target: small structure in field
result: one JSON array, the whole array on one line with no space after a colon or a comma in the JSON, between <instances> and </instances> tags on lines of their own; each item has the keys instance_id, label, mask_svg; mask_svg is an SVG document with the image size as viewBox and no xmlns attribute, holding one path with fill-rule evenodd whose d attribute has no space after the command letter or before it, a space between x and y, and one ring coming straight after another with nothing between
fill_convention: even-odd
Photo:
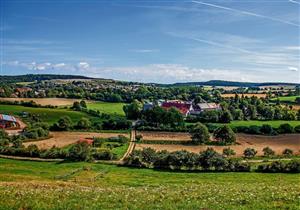
<instances>
[{"instance_id":1,"label":"small structure in field","mask_svg":"<svg viewBox=\"0 0 300 210\"><path fill-rule=\"evenodd\" d=\"M3 129L20 129L21 126L19 121L13 116L10 115L0 114L0 128Z\"/></svg>"},{"instance_id":2,"label":"small structure in field","mask_svg":"<svg viewBox=\"0 0 300 210\"><path fill-rule=\"evenodd\" d=\"M83 143L87 143L89 145L93 145L94 140L92 139L94 138L82 138L76 142L78 143L76 144Z\"/></svg>"},{"instance_id":3,"label":"small structure in field","mask_svg":"<svg viewBox=\"0 0 300 210\"><path fill-rule=\"evenodd\" d=\"M195 115L199 114L204 111L210 111L217 110L221 110L221 108L219 104L213 103L199 103L195 105L194 104L193 111L192 110L191 114Z\"/></svg>"}]
</instances>

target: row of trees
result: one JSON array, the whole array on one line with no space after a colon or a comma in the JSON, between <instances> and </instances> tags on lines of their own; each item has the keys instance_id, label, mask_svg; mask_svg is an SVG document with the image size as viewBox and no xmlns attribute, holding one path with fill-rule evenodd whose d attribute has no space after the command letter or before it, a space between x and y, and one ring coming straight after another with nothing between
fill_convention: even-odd
<instances>
[{"instance_id":1,"label":"row of trees","mask_svg":"<svg viewBox=\"0 0 300 210\"><path fill-rule=\"evenodd\" d=\"M150 148L145 148L142 150L137 150L132 153L125 161L125 165L130 166L139 167L154 168L161 169L184 170L210 171L250 171L250 165L242 162L238 160L233 160L227 159L222 155L210 148L198 154L185 151L179 151L173 152L163 151L157 152Z\"/></svg>"}]
</instances>

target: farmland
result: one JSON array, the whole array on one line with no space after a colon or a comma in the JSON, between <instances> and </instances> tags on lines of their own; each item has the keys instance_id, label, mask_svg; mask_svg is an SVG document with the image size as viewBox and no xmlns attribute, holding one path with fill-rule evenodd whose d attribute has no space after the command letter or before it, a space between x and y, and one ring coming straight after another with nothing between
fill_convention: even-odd
<instances>
[{"instance_id":1,"label":"farmland","mask_svg":"<svg viewBox=\"0 0 300 210\"><path fill-rule=\"evenodd\" d=\"M121 134L119 133L102 133L82 132L53 132L51 133L52 137L51 138L44 140L29 142L24 143L24 146L29 146L27 145L33 144L37 145L40 149L48 149L54 146L61 148L77 142L79 139L84 138L92 138L94 137L103 138L115 137ZM129 135L125 133L121 135L123 135L127 137L129 137Z\"/></svg>"},{"instance_id":2,"label":"farmland","mask_svg":"<svg viewBox=\"0 0 300 210\"><path fill-rule=\"evenodd\" d=\"M253 148L257 150L259 155L263 155L262 150L263 148L268 146L275 151L276 154L280 155L285 148L292 149L295 153L295 154L299 153L300 147L300 134L289 134L274 136L253 135L241 134L237 134L237 144L229 146L236 152L236 156L243 157L243 151L247 148ZM211 147L221 154L223 149L229 147L226 146L198 145L200 146L195 145L169 144L168 145L167 141L177 141L181 142L183 141L187 142L192 139L190 139L190 135L187 133L152 132L139 132L143 137L144 141L150 140L152 144L145 144L141 143L136 145L136 149L141 149L145 148L150 147L156 150L162 150L175 151L186 150L191 152L198 153L205 150L209 147ZM164 140L165 144L158 144L159 142ZM154 141L158 141L157 145Z\"/></svg>"},{"instance_id":3,"label":"farmland","mask_svg":"<svg viewBox=\"0 0 300 210\"><path fill-rule=\"evenodd\" d=\"M135 169L102 164L82 163L47 163L23 161L0 159L0 197L1 209L121 209L125 208L130 209L273 209L297 209L299 202L299 174L271 174L249 173L193 173L158 171L147 169Z\"/></svg>"},{"instance_id":4,"label":"farmland","mask_svg":"<svg viewBox=\"0 0 300 210\"><path fill-rule=\"evenodd\" d=\"M92 102L87 104L88 109L97 110L101 112L99 113L103 113L117 115L124 116L125 114L123 110L123 105L124 107L125 103L119 103L101 102Z\"/></svg>"},{"instance_id":5,"label":"farmland","mask_svg":"<svg viewBox=\"0 0 300 210\"><path fill-rule=\"evenodd\" d=\"M278 100L282 102L295 102L296 100L296 98L300 97L299 95L297 96L284 96L272 99L274 100Z\"/></svg>"},{"instance_id":6,"label":"farmland","mask_svg":"<svg viewBox=\"0 0 300 210\"><path fill-rule=\"evenodd\" d=\"M38 116L41 120L50 124L57 122L60 117L65 116L69 116L73 121L77 121L83 117L88 117L92 120L98 120L94 117L92 117L85 113L81 112L72 111L67 109L61 109L41 108L37 108L27 107L16 105L4 105L0 104L0 113L20 116L22 112L26 112L34 114Z\"/></svg>"},{"instance_id":7,"label":"farmland","mask_svg":"<svg viewBox=\"0 0 300 210\"><path fill-rule=\"evenodd\" d=\"M275 128L279 127L282 123L283 124L287 123L293 126L295 126L300 125L300 121L286 121L282 120L264 121L251 120L247 121L233 121L229 124L231 127L244 126L249 126L253 125L260 126L264 124L268 124Z\"/></svg>"},{"instance_id":8,"label":"farmland","mask_svg":"<svg viewBox=\"0 0 300 210\"><path fill-rule=\"evenodd\" d=\"M8 101L12 102L17 101L19 102L22 101L26 102L33 101L40 105L44 106L48 105L59 106L70 106L76 101L80 101L80 99L76 99L58 98L0 98L0 101ZM88 101L87 101L88 103L90 102Z\"/></svg>"}]
</instances>

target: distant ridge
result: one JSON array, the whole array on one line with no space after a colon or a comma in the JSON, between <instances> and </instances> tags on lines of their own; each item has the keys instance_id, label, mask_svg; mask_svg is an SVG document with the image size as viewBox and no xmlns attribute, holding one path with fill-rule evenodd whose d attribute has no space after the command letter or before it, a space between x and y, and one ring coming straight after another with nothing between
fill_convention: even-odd
<instances>
[{"instance_id":1,"label":"distant ridge","mask_svg":"<svg viewBox=\"0 0 300 210\"><path fill-rule=\"evenodd\" d=\"M300 86L300 83L293 83L275 82L265 82L261 83L247 82L226 81L222 80L209 80L211 81L201 82L194 82L176 83L170 85L173 86L226 86L245 87L251 87L270 86L274 86L287 85Z\"/></svg>"},{"instance_id":2,"label":"distant ridge","mask_svg":"<svg viewBox=\"0 0 300 210\"><path fill-rule=\"evenodd\" d=\"M202 82L188 82L169 84L146 83L130 82L108 79L99 78L95 78L78 75L69 75L49 74L28 74L24 75L16 75L10 76L6 75L4 76L0 76L0 82L6 83L23 82L28 82L48 80L59 79L98 79L110 81L123 82L131 84L145 84L152 85L169 87L186 86L223 86L246 87L250 87L271 86L284 86L289 85L296 86L300 86L300 83L295 83L273 82L264 82L262 83L248 82L224 81L226 80L213 80Z\"/></svg>"}]
</instances>

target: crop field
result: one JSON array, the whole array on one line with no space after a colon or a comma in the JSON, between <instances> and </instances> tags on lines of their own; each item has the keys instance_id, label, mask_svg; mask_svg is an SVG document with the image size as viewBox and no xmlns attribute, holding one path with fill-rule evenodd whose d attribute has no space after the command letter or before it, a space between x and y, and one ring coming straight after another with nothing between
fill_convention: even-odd
<instances>
[{"instance_id":1,"label":"crop field","mask_svg":"<svg viewBox=\"0 0 300 210\"><path fill-rule=\"evenodd\" d=\"M101 112L99 113L113 114L123 116L125 116L125 114L123 110L123 105L124 107L125 103L119 103L101 102L95 102L91 103L87 103L88 109L98 110Z\"/></svg>"},{"instance_id":2,"label":"crop field","mask_svg":"<svg viewBox=\"0 0 300 210\"><path fill-rule=\"evenodd\" d=\"M148 169L138 169L91 163L48 163L0 159L0 209L117 209L216 209L298 209L300 187L298 174L272 174L250 173L194 173L159 171Z\"/></svg>"},{"instance_id":3,"label":"crop field","mask_svg":"<svg viewBox=\"0 0 300 210\"><path fill-rule=\"evenodd\" d=\"M102 133L82 132L51 132L52 137L48 139L37 141L23 143L25 147L26 146L33 144L37 145L40 149L48 149L54 146L61 148L77 142L79 139L84 138L91 138L96 137L103 138L116 137L119 135L123 135L129 138L129 134L127 133L122 134L118 133Z\"/></svg>"},{"instance_id":4,"label":"crop field","mask_svg":"<svg viewBox=\"0 0 300 210\"><path fill-rule=\"evenodd\" d=\"M60 117L65 116L69 116L73 121L77 121L81 119L82 117L86 117L92 120L92 121L96 121L98 119L95 117L93 117L85 113L81 112L73 111L65 109L59 109L43 108L39 108L27 107L16 105L4 105L0 104L0 113L4 114L8 114L20 116L22 112L26 112L34 114L36 114L41 120L50 124L57 122Z\"/></svg>"},{"instance_id":5,"label":"crop field","mask_svg":"<svg viewBox=\"0 0 300 210\"><path fill-rule=\"evenodd\" d=\"M33 101L43 106L49 105L58 106L72 106L75 101L79 101L82 99L77 99L59 98L0 98L0 101L12 101L10 102L18 101L22 101L26 102ZM91 101L85 101L88 103L93 102Z\"/></svg>"},{"instance_id":6,"label":"crop field","mask_svg":"<svg viewBox=\"0 0 300 210\"><path fill-rule=\"evenodd\" d=\"M241 96L244 95L245 98L246 96L249 97L255 96L259 98L265 98L267 94L261 93L250 93L248 94L237 94L239 97L243 97ZM221 96L224 98L236 97L235 96L236 94L222 94Z\"/></svg>"},{"instance_id":7,"label":"crop field","mask_svg":"<svg viewBox=\"0 0 300 210\"><path fill-rule=\"evenodd\" d=\"M300 154L300 134L289 134L273 136L256 135L242 134L237 134L237 145L225 146L199 145L193 145L171 144L159 144L159 140L167 142L168 140L173 141L187 141L187 143L191 136L187 133L180 133L177 135L174 133L162 132L159 137L160 132L153 132L152 136L150 132L140 132L143 136L143 140L151 140L152 144L146 144L140 143L136 145L135 149L141 149L149 147L159 151L163 150L174 151L186 150L191 152L198 153L201 151L205 150L209 147L211 147L217 151L217 152L222 153L223 149L229 147L235 150L237 158L243 156L243 151L247 148L253 148L257 150L259 155L263 155L262 149L268 146L275 151L276 154L280 155L284 149L288 148L293 150L295 154ZM152 142L158 141L157 145Z\"/></svg>"}]
</instances>

